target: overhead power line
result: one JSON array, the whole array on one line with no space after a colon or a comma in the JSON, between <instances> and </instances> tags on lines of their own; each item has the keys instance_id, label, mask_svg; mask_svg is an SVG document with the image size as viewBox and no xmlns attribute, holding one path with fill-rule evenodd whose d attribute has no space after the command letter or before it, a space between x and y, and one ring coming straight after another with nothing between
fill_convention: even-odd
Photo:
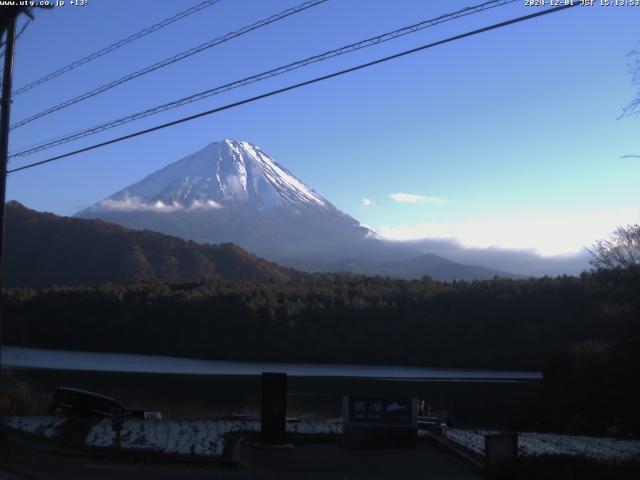
<instances>
[{"instance_id":1,"label":"overhead power line","mask_svg":"<svg viewBox=\"0 0 640 480\"><path fill-rule=\"evenodd\" d=\"M15 41L17 41L26 29L30 23L31 21L32 20L27 20L23 25L17 34L16 33ZM5 44L6 43L4 39L0 42L0 47L3 47Z\"/></svg>"},{"instance_id":2,"label":"overhead power line","mask_svg":"<svg viewBox=\"0 0 640 480\"><path fill-rule=\"evenodd\" d=\"M11 126L11 129L18 128L45 116L100 94L122 84L167 66L185 59L191 56L245 34L303 11L309 8L314 7L329 0L310 0L291 8L290 8L264 19L209 41L137 71L129 74L70 99L24 119Z\"/></svg>"},{"instance_id":3,"label":"overhead power line","mask_svg":"<svg viewBox=\"0 0 640 480\"><path fill-rule=\"evenodd\" d=\"M219 107L125 135L36 162L11 169L6 173L13 173L56 161L65 158L137 137L173 126L217 113L296 89L367 68L422 51L434 47L508 26L567 9L580 4L574 3L538 11L534 13L494 24L485 27L447 38L375 60L298 83L294 84L259 95L245 99Z\"/></svg>"},{"instance_id":4,"label":"overhead power line","mask_svg":"<svg viewBox=\"0 0 640 480\"><path fill-rule=\"evenodd\" d=\"M29 155L114 128L137 120L191 103L237 88L283 74L302 67L398 38L439 24L493 8L516 2L521 0L491 0L475 6L469 7L392 31L316 55L239 80L209 89L192 95L94 126L90 128L32 146L11 154L9 158L14 158Z\"/></svg>"},{"instance_id":5,"label":"overhead power line","mask_svg":"<svg viewBox=\"0 0 640 480\"><path fill-rule=\"evenodd\" d=\"M24 32L28 26L30 24L31 20L27 20L23 25L18 33L17 33L14 41L17 42L17 41L21 36ZM0 58L3 58L5 53L4 50L0 53ZM4 40L0 43L0 47L2 47L6 44Z\"/></svg>"},{"instance_id":6,"label":"overhead power line","mask_svg":"<svg viewBox=\"0 0 640 480\"><path fill-rule=\"evenodd\" d=\"M27 20L23 25L20 30L17 34L16 37L16 41L19 39L24 32L28 26L30 24L31 20Z\"/></svg>"},{"instance_id":7,"label":"overhead power line","mask_svg":"<svg viewBox=\"0 0 640 480\"><path fill-rule=\"evenodd\" d=\"M206 0L186 10L180 12L138 32L120 40L91 54L73 62L30 83L20 88L13 92L13 96L17 96L42 84L107 54L176 22L215 4L222 0Z\"/></svg>"}]
</instances>

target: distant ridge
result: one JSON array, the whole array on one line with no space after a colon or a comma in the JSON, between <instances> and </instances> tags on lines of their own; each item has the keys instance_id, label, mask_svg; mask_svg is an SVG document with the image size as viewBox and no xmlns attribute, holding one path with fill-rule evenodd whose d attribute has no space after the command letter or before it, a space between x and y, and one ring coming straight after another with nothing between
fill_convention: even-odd
<instances>
[{"instance_id":1,"label":"distant ridge","mask_svg":"<svg viewBox=\"0 0 640 480\"><path fill-rule=\"evenodd\" d=\"M434 254L424 254L407 260L391 262L380 262L356 260L337 262L326 266L327 271L338 271L359 274L385 276L397 278L416 279L428 276L435 280L443 281L462 280L487 280L495 277L510 278L526 278L525 276L517 275L510 273L478 266L467 265L455 262Z\"/></svg>"}]
</instances>

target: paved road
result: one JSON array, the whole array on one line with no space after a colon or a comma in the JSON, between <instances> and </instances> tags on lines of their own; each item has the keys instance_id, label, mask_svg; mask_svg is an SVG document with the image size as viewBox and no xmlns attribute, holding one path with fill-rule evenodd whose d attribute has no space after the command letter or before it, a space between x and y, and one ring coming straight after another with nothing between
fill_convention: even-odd
<instances>
[{"instance_id":1,"label":"paved road","mask_svg":"<svg viewBox=\"0 0 640 480\"><path fill-rule=\"evenodd\" d=\"M213 464L177 463L159 463L146 460L122 460L37 453L14 453L7 459L0 459L0 480L89 480L104 480L108 479L127 480L158 480L181 479L193 480L214 479L292 479L331 480L362 479L417 478L440 480L478 480L484 477L474 473L451 454L422 443L415 449L403 450L399 449L359 450L346 449L338 445L320 445L296 447L286 462L281 461L283 456L273 455L274 461L264 462L249 469Z\"/></svg>"}]
</instances>

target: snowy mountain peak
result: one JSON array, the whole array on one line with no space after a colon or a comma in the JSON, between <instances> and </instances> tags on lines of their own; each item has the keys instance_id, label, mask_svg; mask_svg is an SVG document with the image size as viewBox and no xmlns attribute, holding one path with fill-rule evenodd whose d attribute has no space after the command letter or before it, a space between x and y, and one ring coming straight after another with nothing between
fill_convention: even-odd
<instances>
[{"instance_id":1,"label":"snowy mountain peak","mask_svg":"<svg viewBox=\"0 0 640 480\"><path fill-rule=\"evenodd\" d=\"M163 168L97 204L91 209L169 211L199 209L217 209L234 206L246 206L258 208L285 207L336 210L331 204L256 146L248 142L226 138L220 142L211 143L199 151Z\"/></svg>"}]
</instances>

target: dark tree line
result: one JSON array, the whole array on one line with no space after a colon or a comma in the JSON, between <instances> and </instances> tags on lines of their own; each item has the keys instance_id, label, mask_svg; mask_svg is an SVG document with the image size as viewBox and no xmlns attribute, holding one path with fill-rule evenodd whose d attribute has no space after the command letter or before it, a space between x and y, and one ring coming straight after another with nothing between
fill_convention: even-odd
<instances>
[{"instance_id":1,"label":"dark tree line","mask_svg":"<svg viewBox=\"0 0 640 480\"><path fill-rule=\"evenodd\" d=\"M107 284L96 288L56 287L44 290L16 289L7 291L6 342L37 347L166 354L219 359L379 363L432 366L540 369L551 353L563 351L577 343L592 341L611 343L626 337L621 333L633 328L638 306L633 296L638 293L635 269L565 277L522 280L502 279L451 283L435 282L428 278L411 281L344 275L316 275L294 282L229 282L213 280L177 285L155 282L126 285Z\"/></svg>"},{"instance_id":2,"label":"dark tree line","mask_svg":"<svg viewBox=\"0 0 640 480\"><path fill-rule=\"evenodd\" d=\"M261 360L414 364L418 365L505 368L539 368L547 352L573 339L602 337L595 310L587 297L586 280L569 277L521 281L497 279L491 281L449 284L429 280L411 281L332 275L315 277L295 283L274 283L206 281L190 284L145 283L128 285L106 285L96 288L53 288L39 291L20 289L8 292L8 319L5 333L7 342L39 347L169 354L204 358Z\"/></svg>"}]
</instances>

